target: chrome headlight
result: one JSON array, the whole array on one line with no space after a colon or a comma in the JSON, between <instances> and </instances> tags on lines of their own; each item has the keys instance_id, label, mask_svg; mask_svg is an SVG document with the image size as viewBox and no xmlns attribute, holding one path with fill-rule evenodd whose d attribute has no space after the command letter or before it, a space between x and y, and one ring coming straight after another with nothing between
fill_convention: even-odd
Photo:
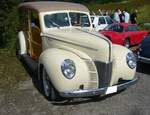
<instances>
[{"instance_id":1,"label":"chrome headlight","mask_svg":"<svg viewBox=\"0 0 150 115\"><path fill-rule=\"evenodd\" d=\"M128 66L132 69L136 68L137 64L137 60L135 54L131 52L129 52L126 56L126 61Z\"/></svg>"},{"instance_id":2,"label":"chrome headlight","mask_svg":"<svg viewBox=\"0 0 150 115\"><path fill-rule=\"evenodd\" d=\"M71 79L75 76L76 70L76 69L75 65L73 61L69 59L67 59L63 61L61 65L61 70L63 74L67 79Z\"/></svg>"}]
</instances>

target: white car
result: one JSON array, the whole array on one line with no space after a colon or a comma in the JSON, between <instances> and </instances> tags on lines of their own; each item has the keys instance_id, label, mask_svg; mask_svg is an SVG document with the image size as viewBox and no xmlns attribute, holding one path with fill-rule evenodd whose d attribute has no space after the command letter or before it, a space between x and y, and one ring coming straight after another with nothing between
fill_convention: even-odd
<instances>
[{"instance_id":1,"label":"white car","mask_svg":"<svg viewBox=\"0 0 150 115\"><path fill-rule=\"evenodd\" d=\"M110 24L114 23L114 21L109 17L111 16L102 16L95 15L91 16L92 23L94 28L95 28L96 31L102 30L107 26Z\"/></svg>"}]
</instances>

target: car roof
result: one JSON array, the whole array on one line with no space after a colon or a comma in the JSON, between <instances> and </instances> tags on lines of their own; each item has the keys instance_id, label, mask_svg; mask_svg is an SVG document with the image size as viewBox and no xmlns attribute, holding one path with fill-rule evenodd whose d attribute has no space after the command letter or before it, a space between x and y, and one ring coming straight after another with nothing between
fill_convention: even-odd
<instances>
[{"instance_id":1,"label":"car roof","mask_svg":"<svg viewBox=\"0 0 150 115\"><path fill-rule=\"evenodd\" d=\"M36 2L25 2L20 4L19 7L19 8L23 9L21 8L36 10L37 12L41 12L54 11L69 10L81 11L85 12L89 12L88 8L83 5L75 3L63 2L47 1L40 1Z\"/></svg>"}]
</instances>

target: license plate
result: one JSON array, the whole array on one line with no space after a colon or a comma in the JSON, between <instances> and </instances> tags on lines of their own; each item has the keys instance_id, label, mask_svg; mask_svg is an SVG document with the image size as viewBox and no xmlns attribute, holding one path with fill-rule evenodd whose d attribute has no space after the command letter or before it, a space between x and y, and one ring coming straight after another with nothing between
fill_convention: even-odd
<instances>
[{"instance_id":1,"label":"license plate","mask_svg":"<svg viewBox=\"0 0 150 115\"><path fill-rule=\"evenodd\" d=\"M106 91L106 95L109 94L116 93L117 91L117 86L111 86L113 87L108 87Z\"/></svg>"}]
</instances>

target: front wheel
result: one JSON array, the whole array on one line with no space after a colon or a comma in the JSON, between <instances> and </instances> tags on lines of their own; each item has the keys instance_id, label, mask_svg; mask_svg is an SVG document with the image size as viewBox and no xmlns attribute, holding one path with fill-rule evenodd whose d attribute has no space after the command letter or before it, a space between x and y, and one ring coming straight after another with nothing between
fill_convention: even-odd
<instances>
[{"instance_id":1,"label":"front wheel","mask_svg":"<svg viewBox=\"0 0 150 115\"><path fill-rule=\"evenodd\" d=\"M45 69L43 67L42 73L42 77L43 91L45 97L50 101L59 101L60 99L60 97L58 93L55 89L51 83L48 75Z\"/></svg>"},{"instance_id":2,"label":"front wheel","mask_svg":"<svg viewBox=\"0 0 150 115\"><path fill-rule=\"evenodd\" d=\"M124 46L127 48L131 47L130 46L130 40L129 39L125 39L124 42Z\"/></svg>"}]
</instances>

